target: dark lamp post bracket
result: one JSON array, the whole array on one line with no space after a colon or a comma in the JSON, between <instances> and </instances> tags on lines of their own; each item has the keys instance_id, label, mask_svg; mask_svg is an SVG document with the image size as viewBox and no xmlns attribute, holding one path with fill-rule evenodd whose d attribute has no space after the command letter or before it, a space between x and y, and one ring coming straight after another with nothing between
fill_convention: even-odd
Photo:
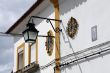
<instances>
[{"instance_id":1,"label":"dark lamp post bracket","mask_svg":"<svg viewBox=\"0 0 110 73\"><path fill-rule=\"evenodd\" d=\"M32 19L32 23L34 23L32 18L35 18L41 19L45 19L47 23L50 23L54 31L57 33L62 31L63 30L58 27L54 28L54 27L51 21L57 21L61 23L62 21L63 20L52 19L43 17L35 16L31 16L28 22L29 24L31 20Z\"/></svg>"}]
</instances>

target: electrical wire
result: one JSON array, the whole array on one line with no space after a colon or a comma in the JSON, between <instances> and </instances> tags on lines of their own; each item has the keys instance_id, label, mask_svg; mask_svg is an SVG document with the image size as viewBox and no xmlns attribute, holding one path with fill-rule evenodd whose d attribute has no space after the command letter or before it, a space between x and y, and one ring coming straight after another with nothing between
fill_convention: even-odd
<instances>
[{"instance_id":1,"label":"electrical wire","mask_svg":"<svg viewBox=\"0 0 110 73\"><path fill-rule=\"evenodd\" d=\"M64 30L66 34L68 41L69 44L71 49L72 49L73 53L75 53L75 52L72 46L69 38L66 32L66 30L64 26L63 22L61 22ZM82 71L81 67L78 62L79 61L76 62L79 68L81 73L82 73ZM74 56L77 60L78 57L74 54ZM63 31L62 30L62 32L63 32Z\"/></svg>"},{"instance_id":2,"label":"electrical wire","mask_svg":"<svg viewBox=\"0 0 110 73\"><path fill-rule=\"evenodd\" d=\"M60 59L62 63L60 65L59 67L64 67L71 64L74 64L76 61L81 61L81 60L84 60L87 59L88 62L88 59L90 59L90 58L98 55L103 55L110 52L110 41L105 42L74 53L75 53L69 54L65 56L60 58ZM40 66L40 69L44 69L47 68L47 67L55 65L55 59L50 62L51 62L43 66ZM91 53L86 54L78 58L78 59L74 59L69 57L71 57L74 56L74 54L78 56L78 55L80 55L85 53L88 52L89 50ZM70 62L65 61L65 59L70 58L71 61ZM97 50L97 49L100 49L101 48L101 50ZM93 50L96 50L96 51L93 51ZM106 47L104 47L105 45ZM103 47L103 48L102 48ZM92 52L91 51L92 51ZM63 62L64 61L64 62ZM66 63L65 63L66 62Z\"/></svg>"},{"instance_id":3,"label":"electrical wire","mask_svg":"<svg viewBox=\"0 0 110 73\"><path fill-rule=\"evenodd\" d=\"M23 35L21 34L9 33L0 32L0 36L4 36L11 37L23 37Z\"/></svg>"}]
</instances>

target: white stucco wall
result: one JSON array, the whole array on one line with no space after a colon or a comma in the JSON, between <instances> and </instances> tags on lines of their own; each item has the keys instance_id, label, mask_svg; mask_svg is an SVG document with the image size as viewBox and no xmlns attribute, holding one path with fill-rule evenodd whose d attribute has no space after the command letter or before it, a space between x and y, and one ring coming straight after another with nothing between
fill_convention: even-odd
<instances>
[{"instance_id":1,"label":"white stucco wall","mask_svg":"<svg viewBox=\"0 0 110 73\"><path fill-rule=\"evenodd\" d=\"M93 59L93 60L88 60L88 61L79 64L80 65L80 68L79 67L78 65L68 66L67 68L63 68L63 69L61 69L61 73L109 73L110 72L110 69L109 68L110 68L110 62L109 61L110 61L109 57L110 58L110 54L109 55L106 55L102 57L98 57L99 58ZM80 69L81 68L81 69Z\"/></svg>"},{"instance_id":2,"label":"white stucco wall","mask_svg":"<svg viewBox=\"0 0 110 73\"><path fill-rule=\"evenodd\" d=\"M63 22L63 24L65 27L66 29L67 25L68 21L69 21L70 17L74 17L77 21L79 25L78 33L75 38L75 39L71 40L73 39L69 38L71 44L73 49L75 52L78 51L82 50L100 43L105 42L109 40L110 40L110 33L109 35L110 29L109 30L110 22L109 23L110 16L110 7L109 3L110 1L108 0L101 0L103 1L97 0L69 0L67 1L63 1L63 2L60 6L61 18ZM64 43L64 41L61 33L61 55L63 56L68 54L73 52L72 51L71 48L70 48L68 43ZM97 26L97 37L98 39L96 41L92 42L91 39L91 27L95 26L96 24ZM67 38L67 36L65 36L65 40L68 41ZM62 26L61 24L61 27L63 30ZM64 30L63 33L65 33Z\"/></svg>"},{"instance_id":3,"label":"white stucco wall","mask_svg":"<svg viewBox=\"0 0 110 73\"><path fill-rule=\"evenodd\" d=\"M61 50L61 57L65 56L74 52L80 51L95 45L105 42L110 40L110 28L109 30L110 22L109 23L110 15L110 1L108 0L101 0L103 1L97 0L64 0L60 1L60 18L63 22L64 27L66 28L67 26L68 20L69 22L70 17L74 17L77 21L79 25L78 33L73 41L71 38L69 38L71 46L70 47L69 43L65 43L63 37L61 32L60 38L61 38L60 42ZM68 67L61 70L61 73L108 73L110 72L109 68L110 68L109 64L110 58L109 60L110 56L109 54L102 57L99 57L92 60L81 63L80 62L81 71L78 65L68 66ZM47 52L46 51L46 45L45 47L46 38L44 38L38 37L38 62L40 66L43 66L47 64L53 60L54 58L55 60L55 44L53 51L52 56L48 56ZM39 34L40 35L47 35L47 33L50 29L51 30L54 32L50 24L46 22L46 20L35 19L34 22L36 24L36 28L40 31ZM48 5L39 13L36 13L37 16L45 17L49 18L53 18L53 20L55 16L54 11L52 4ZM96 25L97 27L97 40L93 42L92 43L91 32L91 27L95 26ZM16 71L16 47L19 46L20 43L24 42L23 37L22 39L18 41L15 45L14 60L14 71ZM54 73L53 66L49 66L49 67L40 71L40 73ZM27 44L25 44L25 66L28 65L28 52L27 48L28 48ZM35 56L36 56L34 52L35 52L35 46L33 46L34 49L32 49L31 58L32 56L31 61L32 62L36 61L35 60ZM62 24L60 25L63 33L64 33L65 41L69 41L68 40L67 36L63 29ZM52 22L53 24L54 26L54 22Z\"/></svg>"},{"instance_id":4,"label":"white stucco wall","mask_svg":"<svg viewBox=\"0 0 110 73\"><path fill-rule=\"evenodd\" d=\"M73 39L69 38L71 46L71 48L69 44L70 43L65 43L63 37L61 33L61 55L62 57L69 54L73 53L73 51L77 52L78 51L83 50L92 46L105 42L110 40L110 27L110 21L109 23L110 15L110 0L79 0L64 0L60 5L61 18L66 29L67 25L68 21L69 21L70 17L74 17L77 21L79 25L78 33L75 38L75 39L71 40ZM68 66L68 67L61 70L61 73L109 73L110 71L109 66L110 68L109 60L110 62L110 55L106 55L106 56L101 57L85 62L84 62L80 64L80 68L79 67L78 65ZM91 27L92 27L96 25L97 27L97 40L93 42L92 43L91 34ZM65 33L65 37L65 41L68 41L68 39L65 32L64 31L62 32ZM61 28L63 29L62 26L61 24ZM81 71L80 69L81 68Z\"/></svg>"},{"instance_id":5,"label":"white stucco wall","mask_svg":"<svg viewBox=\"0 0 110 73\"><path fill-rule=\"evenodd\" d=\"M40 66L43 66L47 64L53 60L54 58L55 60L55 42L54 45L53 52L51 56L48 55L46 50L45 41L46 43L46 38L40 37L38 37L38 62ZM39 34L40 35L45 35L46 36L48 31L51 30L52 30L53 34L55 35L53 28L52 29L51 24L46 22L46 20L38 19L34 19L34 23L36 24L36 28L40 31ZM50 5L47 5L47 7L44 7L46 8L39 13L35 13L34 11L34 14L36 14L35 17L36 15L39 16L49 18L53 18L54 20L54 14L55 16L54 11L52 4L48 4ZM22 38L17 42L16 41L15 46L14 59L14 72L16 72L16 61L17 63L16 58L16 54L17 52L16 51L18 46L20 46L23 42L24 44L24 39ZM36 47L35 43L32 47L31 45L31 63L36 61ZM24 62L26 67L28 64L28 44L25 44L25 57ZM40 73L49 73L49 72L53 73L54 71L53 70L53 66L50 67L44 70L41 70ZM54 24L56 23L52 21L53 26Z\"/></svg>"},{"instance_id":6,"label":"white stucco wall","mask_svg":"<svg viewBox=\"0 0 110 73\"><path fill-rule=\"evenodd\" d=\"M31 47L31 63L36 61L36 44L33 44Z\"/></svg>"},{"instance_id":7,"label":"white stucco wall","mask_svg":"<svg viewBox=\"0 0 110 73\"><path fill-rule=\"evenodd\" d=\"M38 37L38 48L39 46L38 53L38 64L39 62L40 66L43 66L49 63L53 60L55 59L55 42L54 45L52 56L49 56L47 53L45 44L46 40L46 38ZM50 24L51 23L47 23L46 20L43 20L40 24L35 27L40 31L39 34L40 35L47 35L47 33L49 30L53 30L52 31L54 34L55 35L54 31ZM53 18L54 20L54 12L53 7L54 6L50 5L42 11L39 15L39 16L49 18ZM53 73L54 71L53 70L53 66L51 66L43 70L41 70L41 73ZM56 23L52 21L53 26L54 24ZM37 22L36 20L35 24Z\"/></svg>"},{"instance_id":8,"label":"white stucco wall","mask_svg":"<svg viewBox=\"0 0 110 73\"><path fill-rule=\"evenodd\" d=\"M28 64L28 44L24 42L24 39L25 38L22 38L14 44L14 49L15 47L14 52L14 64L13 71L16 72L17 68L17 57L16 59L17 55L17 48L23 44L24 43L25 43L25 47L24 45L25 48L20 48L24 50L24 58L25 56L24 61L24 66L27 66ZM19 50L20 50L20 49L19 48Z\"/></svg>"},{"instance_id":9,"label":"white stucco wall","mask_svg":"<svg viewBox=\"0 0 110 73\"><path fill-rule=\"evenodd\" d=\"M17 49L20 45L24 43L24 41L22 37L19 41L14 44L14 49L15 47L14 52L14 69L13 67L14 72L16 72L17 66L17 57L16 59L17 55Z\"/></svg>"}]
</instances>

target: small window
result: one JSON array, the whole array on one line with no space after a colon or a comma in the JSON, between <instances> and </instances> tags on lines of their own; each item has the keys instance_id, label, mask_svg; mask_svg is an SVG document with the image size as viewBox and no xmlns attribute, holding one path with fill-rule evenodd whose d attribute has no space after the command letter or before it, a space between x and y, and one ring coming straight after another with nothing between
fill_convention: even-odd
<instances>
[{"instance_id":1,"label":"small window","mask_svg":"<svg viewBox=\"0 0 110 73\"><path fill-rule=\"evenodd\" d=\"M17 70L19 70L23 68L24 66L24 54L25 44L24 43L20 45L17 49Z\"/></svg>"},{"instance_id":2,"label":"small window","mask_svg":"<svg viewBox=\"0 0 110 73\"><path fill-rule=\"evenodd\" d=\"M97 39L97 26L93 26L91 29L92 41L96 41Z\"/></svg>"},{"instance_id":3,"label":"small window","mask_svg":"<svg viewBox=\"0 0 110 73\"><path fill-rule=\"evenodd\" d=\"M18 69L22 69L23 67L23 51L22 51L18 53Z\"/></svg>"}]
</instances>

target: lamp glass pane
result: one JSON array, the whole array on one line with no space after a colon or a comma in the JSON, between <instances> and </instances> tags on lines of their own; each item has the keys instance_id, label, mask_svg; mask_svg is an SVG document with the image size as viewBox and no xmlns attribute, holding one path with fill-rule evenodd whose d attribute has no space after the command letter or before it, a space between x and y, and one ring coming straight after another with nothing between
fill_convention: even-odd
<instances>
[{"instance_id":1,"label":"lamp glass pane","mask_svg":"<svg viewBox=\"0 0 110 73\"><path fill-rule=\"evenodd\" d=\"M25 31L24 36L24 40L28 40L28 36L29 36L27 31L26 33Z\"/></svg>"},{"instance_id":2,"label":"lamp glass pane","mask_svg":"<svg viewBox=\"0 0 110 73\"><path fill-rule=\"evenodd\" d=\"M29 39L34 41L35 39L36 41L37 33L36 32L29 31Z\"/></svg>"}]
</instances>

